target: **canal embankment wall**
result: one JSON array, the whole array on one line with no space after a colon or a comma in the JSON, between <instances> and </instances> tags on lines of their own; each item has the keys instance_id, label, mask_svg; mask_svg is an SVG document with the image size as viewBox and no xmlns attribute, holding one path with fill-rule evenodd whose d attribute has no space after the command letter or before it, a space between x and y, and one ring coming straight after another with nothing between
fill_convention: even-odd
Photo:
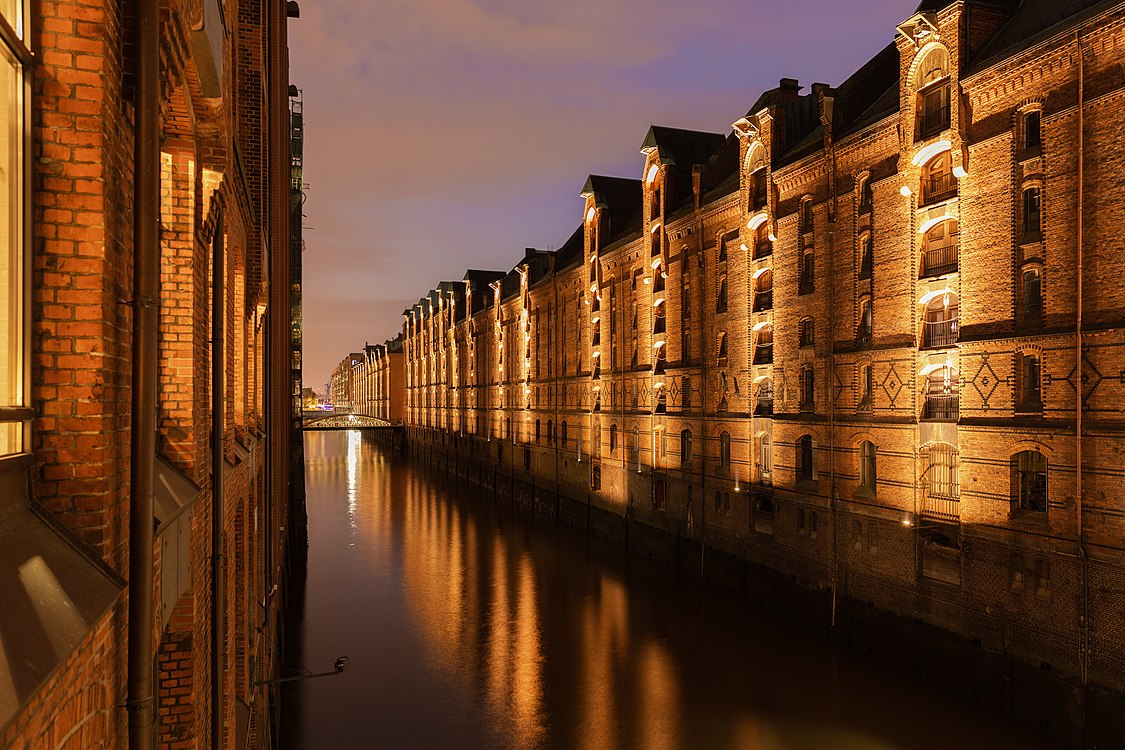
<instances>
[{"instance_id":1,"label":"canal embankment wall","mask_svg":"<svg viewBox=\"0 0 1125 750\"><path fill-rule=\"evenodd\" d=\"M1125 696L1108 686L1092 685L1083 690L1079 676L1068 669L1064 644L1058 646L1058 661L1028 659L1017 647L1018 626L993 623L978 636L941 626L945 611L955 607L955 587L930 580L912 592L882 584L876 572L841 562L833 572L821 559L811 558L794 549L765 543L774 533L766 524L782 520L749 512L744 533L731 532L729 524L708 524L707 512L716 513L714 503L700 502L684 516L665 513L635 499L623 508L603 501L597 493L564 478L576 459L558 467L558 481L540 464L525 470L517 451L445 437L440 432L409 428L399 435L383 434L370 438L405 453L437 474L476 486L482 495L510 505L512 512L532 514L539 523L567 526L599 542L627 551L633 558L725 592L772 617L826 636L868 657L908 671L919 678L1080 748L1125 747ZM826 545L855 552L846 514L824 509L812 534ZM1011 648L995 648L990 641L995 627L1005 630ZM916 564L913 558L885 542L884 555ZM995 614L985 611L980 618L995 621Z\"/></svg>"}]
</instances>

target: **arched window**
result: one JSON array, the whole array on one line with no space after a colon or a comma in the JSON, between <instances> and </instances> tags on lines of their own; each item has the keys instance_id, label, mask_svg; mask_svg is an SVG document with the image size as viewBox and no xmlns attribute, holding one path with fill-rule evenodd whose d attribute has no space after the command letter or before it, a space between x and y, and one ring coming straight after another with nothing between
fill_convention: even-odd
<instances>
[{"instance_id":1,"label":"arched window","mask_svg":"<svg viewBox=\"0 0 1125 750\"><path fill-rule=\"evenodd\" d=\"M859 392L858 409L861 411L870 411L873 406L873 371L871 365L861 365L859 369Z\"/></svg>"},{"instance_id":2,"label":"arched window","mask_svg":"<svg viewBox=\"0 0 1125 750\"><path fill-rule=\"evenodd\" d=\"M800 226L800 232L805 233L812 232L814 224L812 198L805 198L801 203Z\"/></svg>"},{"instance_id":3,"label":"arched window","mask_svg":"<svg viewBox=\"0 0 1125 750\"><path fill-rule=\"evenodd\" d=\"M560 439L562 447L565 449L567 445L568 439L568 423L564 420L561 424L561 432Z\"/></svg>"},{"instance_id":4,"label":"arched window","mask_svg":"<svg viewBox=\"0 0 1125 750\"><path fill-rule=\"evenodd\" d=\"M1046 514L1048 498L1047 490L1048 466L1046 457L1038 450L1026 450L1016 454L1010 459L1011 473L1011 506L1013 512L1023 511Z\"/></svg>"},{"instance_id":5,"label":"arched window","mask_svg":"<svg viewBox=\"0 0 1125 750\"><path fill-rule=\"evenodd\" d=\"M720 332L718 336L718 344L717 357L719 364L725 364L728 358L727 334L724 332Z\"/></svg>"},{"instance_id":6,"label":"arched window","mask_svg":"<svg viewBox=\"0 0 1125 750\"><path fill-rule=\"evenodd\" d=\"M950 199L957 195L957 181L952 172L951 151L945 150L932 157L923 167L922 172L921 196L920 205L926 205Z\"/></svg>"},{"instance_id":7,"label":"arched window","mask_svg":"<svg viewBox=\"0 0 1125 750\"><path fill-rule=\"evenodd\" d=\"M916 71L915 86L917 93L917 139L925 139L936 135L950 127L950 68L949 55L945 47L935 46L922 59Z\"/></svg>"},{"instance_id":8,"label":"arched window","mask_svg":"<svg viewBox=\"0 0 1125 750\"><path fill-rule=\"evenodd\" d=\"M762 222L754 231L754 242L753 259L759 259L768 256L772 254L772 242L769 237L769 226L768 222Z\"/></svg>"},{"instance_id":9,"label":"arched window","mask_svg":"<svg viewBox=\"0 0 1125 750\"><path fill-rule=\"evenodd\" d=\"M797 474L798 481L810 481L817 478L817 474L815 444L811 435L804 435L798 439L796 460Z\"/></svg>"},{"instance_id":10,"label":"arched window","mask_svg":"<svg viewBox=\"0 0 1125 750\"><path fill-rule=\"evenodd\" d=\"M692 438L692 432L688 429L683 429L680 434L680 458L681 466L686 466L691 462L693 449Z\"/></svg>"},{"instance_id":11,"label":"arched window","mask_svg":"<svg viewBox=\"0 0 1125 750\"><path fill-rule=\"evenodd\" d=\"M859 280L871 279L873 268L872 241L870 233L864 233L860 239L860 256L858 272L857 276Z\"/></svg>"},{"instance_id":12,"label":"arched window","mask_svg":"<svg viewBox=\"0 0 1125 750\"><path fill-rule=\"evenodd\" d=\"M592 458L601 458L601 429L600 422L595 422L592 429L592 439L591 454Z\"/></svg>"},{"instance_id":13,"label":"arched window","mask_svg":"<svg viewBox=\"0 0 1125 750\"><path fill-rule=\"evenodd\" d=\"M939 348L950 347L957 343L959 330L958 309L958 295L948 291L942 294L935 295L926 305L924 313L922 346L928 348Z\"/></svg>"},{"instance_id":14,"label":"arched window","mask_svg":"<svg viewBox=\"0 0 1125 750\"><path fill-rule=\"evenodd\" d=\"M1032 353L1017 355L1017 369L1018 383L1016 405L1016 411L1027 412L1039 412L1043 411L1041 380L1041 367L1039 355Z\"/></svg>"},{"instance_id":15,"label":"arched window","mask_svg":"<svg viewBox=\"0 0 1125 750\"><path fill-rule=\"evenodd\" d=\"M942 366L935 369L926 376L924 400L923 419L929 421L956 421L959 417L959 375L957 370L950 366Z\"/></svg>"},{"instance_id":16,"label":"arched window","mask_svg":"<svg viewBox=\"0 0 1125 750\"><path fill-rule=\"evenodd\" d=\"M950 273L956 272L958 268L958 256L959 224L956 219L948 219L935 224L924 233L922 244L923 250L920 277L938 276Z\"/></svg>"},{"instance_id":17,"label":"arched window","mask_svg":"<svg viewBox=\"0 0 1125 750\"><path fill-rule=\"evenodd\" d=\"M612 454L616 452L618 439L618 429L616 423L610 425L610 453Z\"/></svg>"},{"instance_id":18,"label":"arched window","mask_svg":"<svg viewBox=\"0 0 1125 750\"><path fill-rule=\"evenodd\" d=\"M769 364L773 362L772 347L772 327L769 323L756 330L755 341L754 364Z\"/></svg>"},{"instance_id":19,"label":"arched window","mask_svg":"<svg viewBox=\"0 0 1125 750\"><path fill-rule=\"evenodd\" d=\"M865 177L860 180L859 193L859 213L863 214L868 213L872 210L873 200L871 181L870 177Z\"/></svg>"},{"instance_id":20,"label":"arched window","mask_svg":"<svg viewBox=\"0 0 1125 750\"><path fill-rule=\"evenodd\" d=\"M1025 269L1021 275L1020 292L1021 302L1020 307L1022 324L1031 327L1041 327L1043 323L1043 306L1041 276L1038 269Z\"/></svg>"},{"instance_id":21,"label":"arched window","mask_svg":"<svg viewBox=\"0 0 1125 750\"><path fill-rule=\"evenodd\" d=\"M730 474L731 462L731 451L730 436L728 432L722 431L719 436L719 466L720 474L725 476Z\"/></svg>"},{"instance_id":22,"label":"arched window","mask_svg":"<svg viewBox=\"0 0 1125 750\"><path fill-rule=\"evenodd\" d=\"M754 291L753 312L759 312L772 309L772 302L773 298L772 291L772 269L766 268L757 273L754 279Z\"/></svg>"},{"instance_id":23,"label":"arched window","mask_svg":"<svg viewBox=\"0 0 1125 750\"><path fill-rule=\"evenodd\" d=\"M1041 112L1038 110L1031 110L1023 114L1020 124L1020 140L1025 156L1031 156L1040 149L1041 143Z\"/></svg>"},{"instance_id":24,"label":"arched window","mask_svg":"<svg viewBox=\"0 0 1125 750\"><path fill-rule=\"evenodd\" d=\"M772 442L769 434L762 434L759 443L759 453L757 467L760 480L763 484L769 484L771 480L772 470Z\"/></svg>"},{"instance_id":25,"label":"arched window","mask_svg":"<svg viewBox=\"0 0 1125 750\"><path fill-rule=\"evenodd\" d=\"M719 277L717 288L716 301L716 313L725 313L727 310L727 277L723 275Z\"/></svg>"},{"instance_id":26,"label":"arched window","mask_svg":"<svg viewBox=\"0 0 1125 750\"><path fill-rule=\"evenodd\" d=\"M765 150L761 143L754 143L747 156L749 187L747 213L754 213L765 207L767 203L767 188Z\"/></svg>"},{"instance_id":27,"label":"arched window","mask_svg":"<svg viewBox=\"0 0 1125 750\"><path fill-rule=\"evenodd\" d=\"M1022 195L1022 217L1023 237L1022 242L1026 243L1041 241L1041 195L1039 187L1030 187L1023 190Z\"/></svg>"},{"instance_id":28,"label":"arched window","mask_svg":"<svg viewBox=\"0 0 1125 750\"><path fill-rule=\"evenodd\" d=\"M541 419L536 419L535 424L535 441L538 443L541 437Z\"/></svg>"},{"instance_id":29,"label":"arched window","mask_svg":"<svg viewBox=\"0 0 1125 750\"><path fill-rule=\"evenodd\" d=\"M857 342L862 345L871 344L873 333L873 322L872 299L868 296L860 300L859 319L859 323L857 331Z\"/></svg>"},{"instance_id":30,"label":"arched window","mask_svg":"<svg viewBox=\"0 0 1125 750\"><path fill-rule=\"evenodd\" d=\"M860 487L874 493L876 489L876 460L877 446L870 441L863 441L860 447Z\"/></svg>"},{"instance_id":31,"label":"arched window","mask_svg":"<svg viewBox=\"0 0 1125 750\"><path fill-rule=\"evenodd\" d=\"M815 322L810 318L807 317L800 320L798 325L799 345L801 348L815 346Z\"/></svg>"},{"instance_id":32,"label":"arched window","mask_svg":"<svg viewBox=\"0 0 1125 750\"><path fill-rule=\"evenodd\" d=\"M799 407L802 412L811 412L815 410L815 376L813 367L809 364L801 368L799 373L800 391L800 402Z\"/></svg>"},{"instance_id":33,"label":"arched window","mask_svg":"<svg viewBox=\"0 0 1125 750\"><path fill-rule=\"evenodd\" d=\"M639 470L640 464L640 453L641 451L639 437L639 430L638 426L634 425L631 435L631 445L632 461Z\"/></svg>"},{"instance_id":34,"label":"arched window","mask_svg":"<svg viewBox=\"0 0 1125 750\"><path fill-rule=\"evenodd\" d=\"M596 491L601 489L601 470L599 465L593 464L591 472L591 489Z\"/></svg>"}]
</instances>

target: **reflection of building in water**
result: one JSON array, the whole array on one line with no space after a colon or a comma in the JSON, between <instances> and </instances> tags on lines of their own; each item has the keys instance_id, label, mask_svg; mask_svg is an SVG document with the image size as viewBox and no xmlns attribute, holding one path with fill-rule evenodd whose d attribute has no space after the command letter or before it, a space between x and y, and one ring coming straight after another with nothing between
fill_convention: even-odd
<instances>
[{"instance_id":1,"label":"reflection of building in water","mask_svg":"<svg viewBox=\"0 0 1125 750\"><path fill-rule=\"evenodd\" d=\"M509 273L469 270L461 282L442 282L405 312L406 422L413 440L511 477L516 487L558 487L565 505L605 511L775 570L824 595L817 614L836 627L847 600L919 620L1036 667L1043 662L1077 705L1090 683L1125 694L1125 645L1118 602L1125 593L1125 508L1122 504L1124 386L1120 235L1125 209L1117 188L1125 171L1118 127L1123 111L1115 40L1125 19L1125 3L928 2L898 27L895 40L836 88L782 79L723 135L652 127L643 141L640 180L591 176L584 186L581 223L557 252L528 250Z\"/></svg>"}]
</instances>

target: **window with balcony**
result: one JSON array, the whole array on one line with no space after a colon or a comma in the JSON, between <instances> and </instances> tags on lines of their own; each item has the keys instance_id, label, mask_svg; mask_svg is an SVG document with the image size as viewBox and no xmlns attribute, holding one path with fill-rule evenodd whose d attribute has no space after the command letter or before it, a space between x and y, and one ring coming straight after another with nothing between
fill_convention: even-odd
<instances>
[{"instance_id":1,"label":"window with balcony","mask_svg":"<svg viewBox=\"0 0 1125 750\"><path fill-rule=\"evenodd\" d=\"M1037 187L1030 187L1023 190L1022 195L1022 230L1023 234L1021 242L1025 244L1041 241L1041 190Z\"/></svg>"},{"instance_id":2,"label":"window with balcony","mask_svg":"<svg viewBox=\"0 0 1125 750\"><path fill-rule=\"evenodd\" d=\"M1047 491L1048 471L1048 463L1046 457L1038 450L1026 450L1016 454L1010 458L1011 486L1011 509L1014 514L1043 514L1047 513L1048 497Z\"/></svg>"},{"instance_id":3,"label":"window with balcony","mask_svg":"<svg viewBox=\"0 0 1125 750\"><path fill-rule=\"evenodd\" d=\"M1038 269L1027 269L1021 274L1020 287L1020 322L1026 327L1041 327L1043 323L1043 305L1041 279L1041 275Z\"/></svg>"},{"instance_id":4,"label":"window with balcony","mask_svg":"<svg viewBox=\"0 0 1125 750\"><path fill-rule=\"evenodd\" d=\"M769 238L768 222L763 222L754 231L754 243L753 258L758 259L772 255L772 242Z\"/></svg>"},{"instance_id":5,"label":"window with balcony","mask_svg":"<svg viewBox=\"0 0 1125 750\"><path fill-rule=\"evenodd\" d=\"M922 344L923 348L941 348L952 347L957 343L959 331L958 308L958 296L950 291L936 295L927 302L923 317L923 331Z\"/></svg>"},{"instance_id":6,"label":"window with balcony","mask_svg":"<svg viewBox=\"0 0 1125 750\"><path fill-rule=\"evenodd\" d=\"M773 362L772 345L772 325L766 324L756 330L755 341L754 360L754 364L769 364Z\"/></svg>"},{"instance_id":7,"label":"window with balcony","mask_svg":"<svg viewBox=\"0 0 1125 750\"><path fill-rule=\"evenodd\" d=\"M959 222L951 218L935 224L926 231L923 237L920 278L939 276L956 272L958 267Z\"/></svg>"},{"instance_id":8,"label":"window with balcony","mask_svg":"<svg viewBox=\"0 0 1125 750\"><path fill-rule=\"evenodd\" d=\"M815 346L815 322L810 318L807 317L799 320L798 327L799 347L803 348Z\"/></svg>"},{"instance_id":9,"label":"window with balcony","mask_svg":"<svg viewBox=\"0 0 1125 750\"><path fill-rule=\"evenodd\" d=\"M917 121L917 139L921 140L935 136L950 127L951 120L950 111L951 90L949 54L944 47L934 46L918 64L915 80L915 88L917 92L916 117Z\"/></svg>"},{"instance_id":10,"label":"window with balcony","mask_svg":"<svg viewBox=\"0 0 1125 750\"><path fill-rule=\"evenodd\" d=\"M1017 359L1017 385L1016 412L1042 412L1043 408L1041 384L1041 367L1039 355L1034 354L1018 354Z\"/></svg>"},{"instance_id":11,"label":"window with balcony","mask_svg":"<svg viewBox=\"0 0 1125 750\"><path fill-rule=\"evenodd\" d=\"M716 301L716 313L723 313L727 312L727 277L724 275L719 277L717 288Z\"/></svg>"},{"instance_id":12,"label":"window with balcony","mask_svg":"<svg viewBox=\"0 0 1125 750\"><path fill-rule=\"evenodd\" d=\"M923 488L923 513L945 518L959 518L959 458L957 448L947 443L936 443L923 450L923 474L921 483Z\"/></svg>"},{"instance_id":13,"label":"window with balcony","mask_svg":"<svg viewBox=\"0 0 1125 750\"><path fill-rule=\"evenodd\" d=\"M763 269L754 276L754 289L753 312L760 312L772 309L773 303L772 273L771 269Z\"/></svg>"},{"instance_id":14,"label":"window with balcony","mask_svg":"<svg viewBox=\"0 0 1125 750\"><path fill-rule=\"evenodd\" d=\"M805 435L800 437L797 444L796 467L798 481L814 481L817 477L815 442L810 435Z\"/></svg>"},{"instance_id":15,"label":"window with balcony","mask_svg":"<svg viewBox=\"0 0 1125 750\"><path fill-rule=\"evenodd\" d=\"M863 441L860 446L859 484L860 488L870 493L874 494L876 490L877 475L876 468L876 462L877 446L870 441Z\"/></svg>"},{"instance_id":16,"label":"window with balcony","mask_svg":"<svg viewBox=\"0 0 1125 750\"><path fill-rule=\"evenodd\" d=\"M761 379L757 386L754 415L767 416L772 415L773 411L773 402L774 396L772 379L768 377Z\"/></svg>"},{"instance_id":17,"label":"window with balcony","mask_svg":"<svg viewBox=\"0 0 1125 750\"><path fill-rule=\"evenodd\" d=\"M763 165L754 169L750 176L750 194L749 213L758 212L766 206L767 202L767 178L766 169L763 163Z\"/></svg>"},{"instance_id":18,"label":"window with balcony","mask_svg":"<svg viewBox=\"0 0 1125 750\"><path fill-rule=\"evenodd\" d=\"M946 150L933 157L922 168L921 196L920 205L924 206L950 199L957 195L957 181L952 172L951 152Z\"/></svg>"},{"instance_id":19,"label":"window with balcony","mask_svg":"<svg viewBox=\"0 0 1125 750\"><path fill-rule=\"evenodd\" d=\"M693 444L692 443L692 433L690 429L683 429L680 434L680 460L681 466L685 466L689 465L692 459Z\"/></svg>"},{"instance_id":20,"label":"window with balcony","mask_svg":"<svg viewBox=\"0 0 1125 750\"><path fill-rule=\"evenodd\" d=\"M815 403L815 376L813 366L805 366L801 368L799 376L800 388L800 411L805 412L810 412L814 411Z\"/></svg>"},{"instance_id":21,"label":"window with balcony","mask_svg":"<svg viewBox=\"0 0 1125 750\"><path fill-rule=\"evenodd\" d=\"M1038 154L1041 147L1041 111L1033 110L1023 114L1020 121L1020 141L1024 158Z\"/></svg>"},{"instance_id":22,"label":"window with balcony","mask_svg":"<svg viewBox=\"0 0 1125 750\"><path fill-rule=\"evenodd\" d=\"M872 278L873 264L873 251L871 234L863 234L860 239L860 254L857 278L860 280L866 280Z\"/></svg>"},{"instance_id":23,"label":"window with balcony","mask_svg":"<svg viewBox=\"0 0 1125 750\"><path fill-rule=\"evenodd\" d=\"M942 366L926 375L923 410L923 420L930 421L957 421L959 417L959 373L952 366Z\"/></svg>"},{"instance_id":24,"label":"window with balcony","mask_svg":"<svg viewBox=\"0 0 1125 750\"><path fill-rule=\"evenodd\" d=\"M857 329L857 344L864 346L868 345L872 342L873 330L873 305L871 297L866 297L860 300L859 313L859 321Z\"/></svg>"}]
</instances>

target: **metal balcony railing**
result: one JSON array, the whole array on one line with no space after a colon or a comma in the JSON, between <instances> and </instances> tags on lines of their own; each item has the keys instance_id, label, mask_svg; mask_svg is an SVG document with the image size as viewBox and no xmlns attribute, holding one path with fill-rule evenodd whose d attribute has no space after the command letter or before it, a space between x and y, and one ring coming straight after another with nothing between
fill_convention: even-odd
<instances>
[{"instance_id":1,"label":"metal balcony railing","mask_svg":"<svg viewBox=\"0 0 1125 750\"><path fill-rule=\"evenodd\" d=\"M929 244L923 249L922 262L920 277L924 278L952 273L958 271L958 243L954 240L936 244Z\"/></svg>"},{"instance_id":2,"label":"metal balcony railing","mask_svg":"<svg viewBox=\"0 0 1125 750\"><path fill-rule=\"evenodd\" d=\"M922 187L921 205L927 205L957 196L957 181L953 174L948 172L930 175L923 180Z\"/></svg>"},{"instance_id":3,"label":"metal balcony railing","mask_svg":"<svg viewBox=\"0 0 1125 750\"><path fill-rule=\"evenodd\" d=\"M920 128L919 126L920 137L927 138L937 134L950 127L950 108L947 103L945 106L931 108L922 112L920 118Z\"/></svg>"},{"instance_id":4,"label":"metal balcony railing","mask_svg":"<svg viewBox=\"0 0 1125 750\"><path fill-rule=\"evenodd\" d=\"M949 320L937 321L925 321L923 331L923 348L952 346L957 343L959 326L957 317Z\"/></svg>"},{"instance_id":5,"label":"metal balcony railing","mask_svg":"<svg viewBox=\"0 0 1125 750\"><path fill-rule=\"evenodd\" d=\"M937 497L927 496L922 498L921 511L923 515L940 519L954 521L958 520L960 516L960 505L959 500L955 497Z\"/></svg>"},{"instance_id":6,"label":"metal balcony railing","mask_svg":"<svg viewBox=\"0 0 1125 750\"><path fill-rule=\"evenodd\" d=\"M957 421L959 417L959 395L946 395L925 395L922 419L928 421Z\"/></svg>"}]
</instances>

